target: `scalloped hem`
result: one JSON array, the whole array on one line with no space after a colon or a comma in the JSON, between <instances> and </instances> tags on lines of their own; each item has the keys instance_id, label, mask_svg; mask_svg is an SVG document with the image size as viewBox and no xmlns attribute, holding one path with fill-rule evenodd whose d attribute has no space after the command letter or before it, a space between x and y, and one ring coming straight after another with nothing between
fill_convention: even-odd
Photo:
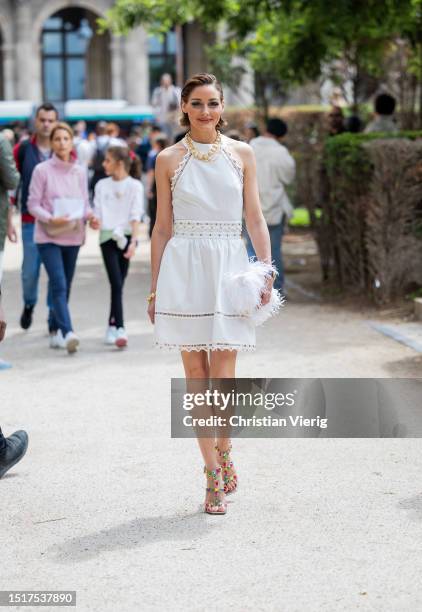
<instances>
[{"instance_id":1,"label":"scalloped hem","mask_svg":"<svg viewBox=\"0 0 422 612\"><path fill-rule=\"evenodd\" d=\"M217 350L221 351L225 350L243 352L254 352L256 349L256 345L249 345L221 344L217 343L188 345L176 344L169 344L157 342L155 344L155 348L169 352L178 351L195 352L199 352L203 350Z\"/></svg>"}]
</instances>

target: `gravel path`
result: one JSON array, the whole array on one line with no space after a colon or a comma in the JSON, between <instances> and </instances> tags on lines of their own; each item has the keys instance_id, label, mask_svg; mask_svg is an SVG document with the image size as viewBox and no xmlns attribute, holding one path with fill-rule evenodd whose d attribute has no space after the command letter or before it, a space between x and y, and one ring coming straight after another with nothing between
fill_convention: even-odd
<instances>
[{"instance_id":1,"label":"gravel path","mask_svg":"<svg viewBox=\"0 0 422 612\"><path fill-rule=\"evenodd\" d=\"M325 439L237 440L234 458L239 471L240 489L230 502L226 517L206 516L200 512L204 481L195 440L170 440L169 390L171 377L183 376L179 356L157 352L152 345L152 329L145 315L145 296L148 291L147 245L144 240L129 277L126 294L126 316L131 346L120 353L102 344L108 305L108 289L95 238L91 233L81 255L72 297L73 320L82 342L80 353L73 356L50 350L47 345L44 304L38 304L33 328L25 334L16 324L21 310L19 284L20 247L7 246L4 291L9 322L8 336L0 351L0 357L13 363L12 369L0 372L1 424L6 434L21 427L29 430L30 444L26 458L0 482L1 560L1 589L68 589L77 591L77 611L102 611L222 610L299 612L357 610L392 612L422 610L422 598L418 586L422 569L422 453L419 439ZM289 304L282 315L259 331L257 352L239 356L237 376L296 377L413 377L422 375L420 354L378 333L367 324L373 313L351 313L317 303L291 289Z\"/></svg>"}]
</instances>

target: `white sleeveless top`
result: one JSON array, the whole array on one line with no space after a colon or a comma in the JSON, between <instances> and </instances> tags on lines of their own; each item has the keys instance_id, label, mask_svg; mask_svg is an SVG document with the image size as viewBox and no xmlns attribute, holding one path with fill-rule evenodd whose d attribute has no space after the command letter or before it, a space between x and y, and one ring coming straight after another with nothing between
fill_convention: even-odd
<instances>
[{"instance_id":1,"label":"white sleeveless top","mask_svg":"<svg viewBox=\"0 0 422 612\"><path fill-rule=\"evenodd\" d=\"M249 264L245 246L241 237L243 204L243 169L229 151L227 137L222 136L221 148L211 161L204 161L194 158L188 149L173 177L171 182L173 213L173 236L166 245L161 262L157 284L155 315L155 343L157 347L172 350L226 350L249 351L255 349L255 328L247 316L235 314L224 291L223 276L227 273L235 273L245 270ZM205 154L212 145L194 142L195 147Z\"/></svg>"},{"instance_id":2,"label":"white sleeveless top","mask_svg":"<svg viewBox=\"0 0 422 612\"><path fill-rule=\"evenodd\" d=\"M184 219L218 221L242 221L243 201L243 171L239 163L231 154L227 145L227 138L222 135L221 151L210 161L206 162L194 158L188 150L175 173L171 182L173 198L173 212L175 220ZM194 142L195 146L201 153L206 153L211 145ZM222 206L223 200L228 205Z\"/></svg>"}]
</instances>

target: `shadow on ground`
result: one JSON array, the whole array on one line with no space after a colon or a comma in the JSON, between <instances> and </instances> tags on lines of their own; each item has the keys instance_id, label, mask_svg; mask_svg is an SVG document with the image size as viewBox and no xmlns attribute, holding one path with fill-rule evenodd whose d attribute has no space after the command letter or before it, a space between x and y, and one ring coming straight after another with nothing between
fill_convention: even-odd
<instances>
[{"instance_id":1,"label":"shadow on ground","mask_svg":"<svg viewBox=\"0 0 422 612\"><path fill-rule=\"evenodd\" d=\"M73 538L56 547L50 549L56 562L65 564L89 560L105 552L138 548L159 542L175 541L191 543L193 539L202 537L207 535L209 531L218 527L217 522L214 526L200 508L197 512L182 516L178 515L163 517L153 517L137 518L127 522L80 537ZM179 550L191 550L196 547L190 546Z\"/></svg>"}]
</instances>

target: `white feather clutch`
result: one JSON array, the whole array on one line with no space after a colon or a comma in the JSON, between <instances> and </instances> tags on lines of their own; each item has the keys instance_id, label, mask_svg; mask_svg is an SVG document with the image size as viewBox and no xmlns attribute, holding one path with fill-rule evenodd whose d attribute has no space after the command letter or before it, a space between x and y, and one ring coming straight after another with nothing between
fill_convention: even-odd
<instances>
[{"instance_id":1,"label":"white feather clutch","mask_svg":"<svg viewBox=\"0 0 422 612\"><path fill-rule=\"evenodd\" d=\"M224 284L227 295L236 314L250 316L255 326L261 325L269 318L277 314L284 302L284 298L277 289L272 289L270 301L265 306L260 306L262 292L265 290L267 274L277 271L275 267L260 261L251 259L248 268L245 272L234 274L226 274L224 277Z\"/></svg>"}]
</instances>

